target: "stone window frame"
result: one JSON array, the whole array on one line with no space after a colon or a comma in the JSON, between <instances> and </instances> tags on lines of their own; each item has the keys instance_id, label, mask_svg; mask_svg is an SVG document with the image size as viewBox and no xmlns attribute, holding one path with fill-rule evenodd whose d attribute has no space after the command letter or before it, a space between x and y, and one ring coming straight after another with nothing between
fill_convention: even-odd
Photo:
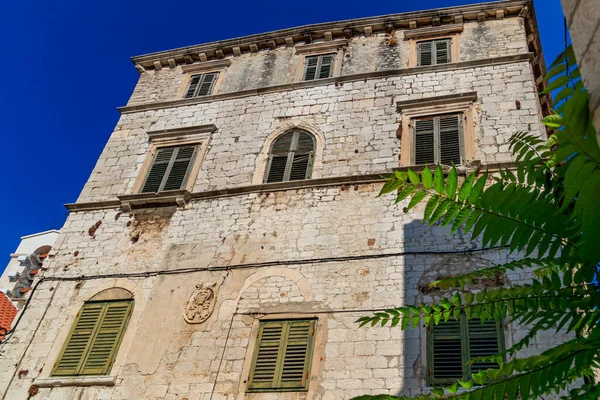
<instances>
[{"instance_id":1,"label":"stone window frame","mask_svg":"<svg viewBox=\"0 0 600 400\"><path fill-rule=\"evenodd\" d=\"M200 126L147 132L150 141L150 145L131 191L132 194L137 194L142 195L141 191L152 164L155 155L158 149L166 147L190 145L197 145L199 146L192 164L190 168L187 180L181 190L185 190L192 192L203 160L207 150L211 135L216 129L216 125L204 125ZM153 195L150 193L144 193L144 195Z\"/></svg>"},{"instance_id":2,"label":"stone window frame","mask_svg":"<svg viewBox=\"0 0 600 400\"><path fill-rule=\"evenodd\" d=\"M270 151L276 139L287 132L296 130L305 131L313 136L314 140L314 152L310 179L317 179L322 177L323 169L323 154L325 142L325 137L323 132L314 126L303 122L290 122L281 126L269 134L265 141L262 149L256 159L255 171L252 182L253 185L263 185L269 161Z\"/></svg>"},{"instance_id":3,"label":"stone window frame","mask_svg":"<svg viewBox=\"0 0 600 400\"><path fill-rule=\"evenodd\" d=\"M463 113L463 131L464 163L467 163L475 159L475 127L474 123L475 103L477 96L477 92L470 92L457 95L453 95L419 99L398 102L397 107L398 111L401 115L400 120L400 166L412 166L411 160L412 148L412 136L411 121L416 118L430 116L452 113Z\"/></svg>"},{"instance_id":4,"label":"stone window frame","mask_svg":"<svg viewBox=\"0 0 600 400\"><path fill-rule=\"evenodd\" d=\"M427 34L412 36L412 35L408 38L409 42L409 68L414 67L432 67L430 66L418 66L418 58L417 43L425 41L430 41L444 39L450 39L450 62L446 64L456 63L460 61L460 33L446 33L444 34Z\"/></svg>"},{"instance_id":5,"label":"stone window frame","mask_svg":"<svg viewBox=\"0 0 600 400\"><path fill-rule=\"evenodd\" d=\"M196 75L218 72L218 76L213 84L211 93L207 96L218 94L226 70L231 64L231 60L227 59L223 60L219 60L209 61L197 64L182 66L181 69L185 75L177 96L178 99L192 99L196 97L186 98L185 96L187 92L191 78Z\"/></svg>"},{"instance_id":6,"label":"stone window frame","mask_svg":"<svg viewBox=\"0 0 600 400\"><path fill-rule=\"evenodd\" d=\"M43 388L59 387L106 386L114 386L122 368L126 365L129 350L136 339L138 325L146 303L142 292L138 285L126 279L118 279L100 285L90 290L76 302L69 307L65 323L59 330L52 343L42 370L37 378L33 381L33 385ZM136 302L112 366L109 375L63 376L51 376L53 367L68 337L78 313L86 302L98 300L123 300L128 292L128 298Z\"/></svg>"},{"instance_id":7,"label":"stone window frame","mask_svg":"<svg viewBox=\"0 0 600 400\"><path fill-rule=\"evenodd\" d=\"M238 400L242 400L246 396L251 397L267 393L277 394L284 396L286 392L292 395L295 393L305 393L307 399L314 398L318 384L322 377L320 376L322 362L318 362L324 357L325 349L325 333L327 329L327 318L323 314L313 313L288 313L283 312L279 313L268 314L254 319L252 325L241 375ZM308 320L310 319L315 320L315 332L309 378L307 389L280 391L275 390L266 392L258 391L247 391L248 384L256 345L257 345L260 322L279 320Z\"/></svg>"},{"instance_id":8,"label":"stone window frame","mask_svg":"<svg viewBox=\"0 0 600 400\"><path fill-rule=\"evenodd\" d=\"M303 80L306 67L306 57L330 54L334 54L333 66L331 75L329 78L339 77L341 74L344 56L344 53L348 44L348 40L335 40L333 41L310 44L298 45L295 47L298 58L295 67L294 82L306 82ZM319 81L316 79L309 82Z\"/></svg>"}]
</instances>

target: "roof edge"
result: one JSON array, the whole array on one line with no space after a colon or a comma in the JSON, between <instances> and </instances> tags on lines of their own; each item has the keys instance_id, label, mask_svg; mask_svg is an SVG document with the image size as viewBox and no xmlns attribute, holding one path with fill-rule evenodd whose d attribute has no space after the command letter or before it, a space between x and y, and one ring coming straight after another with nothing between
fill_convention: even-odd
<instances>
[{"instance_id":1,"label":"roof edge","mask_svg":"<svg viewBox=\"0 0 600 400\"><path fill-rule=\"evenodd\" d=\"M199 60L206 61L199 54L204 53L217 58L224 58L224 50L235 55L240 55L240 47L245 47L252 51L257 51L261 48L273 48L279 45L289 43L289 38L301 40L306 37L315 36L319 39L325 32L336 31L340 35L351 35L357 33L365 32L365 28L377 27L389 30L398 28L409 29L409 22L413 22L410 28L431 24L434 18L439 23L440 18L462 16L480 18L480 14L499 9L513 11L505 14L512 16L518 15L521 8L532 4L532 0L503 0L496 1L410 12L384 15L305 25L235 38L216 41L135 56L130 58L139 70L154 66L160 69L163 64L174 66L179 63L178 57L185 63L191 63ZM490 14L488 18L495 17Z\"/></svg>"}]
</instances>

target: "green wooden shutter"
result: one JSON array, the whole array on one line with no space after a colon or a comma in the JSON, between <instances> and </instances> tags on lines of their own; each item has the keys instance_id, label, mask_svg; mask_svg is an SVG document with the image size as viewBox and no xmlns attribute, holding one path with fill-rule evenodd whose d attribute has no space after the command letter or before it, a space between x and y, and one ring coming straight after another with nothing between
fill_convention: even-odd
<instances>
[{"instance_id":1,"label":"green wooden shutter","mask_svg":"<svg viewBox=\"0 0 600 400\"><path fill-rule=\"evenodd\" d=\"M325 55L319 56L320 60L319 61L319 68L318 79L321 79L328 78L332 75L333 69L333 65L334 55L332 54L327 54L329 55Z\"/></svg>"},{"instance_id":2,"label":"green wooden shutter","mask_svg":"<svg viewBox=\"0 0 600 400\"><path fill-rule=\"evenodd\" d=\"M208 73L210 74L205 74L201 77L203 77L202 82L199 87L195 96L203 96L210 95L214 86L218 73Z\"/></svg>"},{"instance_id":3,"label":"green wooden shutter","mask_svg":"<svg viewBox=\"0 0 600 400\"><path fill-rule=\"evenodd\" d=\"M189 174L191 164L192 164L196 154L197 146L183 146L176 149L176 154L173 155L173 160L169 170L168 175L162 190L176 190L182 188Z\"/></svg>"},{"instance_id":4,"label":"green wooden shutter","mask_svg":"<svg viewBox=\"0 0 600 400\"><path fill-rule=\"evenodd\" d=\"M198 150L198 145L193 146L166 147L157 149L152 165L142 188L141 193L155 193L168 190L177 190L183 188L186 182Z\"/></svg>"},{"instance_id":5,"label":"green wooden shutter","mask_svg":"<svg viewBox=\"0 0 600 400\"><path fill-rule=\"evenodd\" d=\"M441 322L437 325L433 327L430 333L428 374L429 380L429 384L435 384L452 383L459 379L463 379L464 373L464 350L462 344L462 336L461 321L450 320L446 322Z\"/></svg>"},{"instance_id":6,"label":"green wooden shutter","mask_svg":"<svg viewBox=\"0 0 600 400\"><path fill-rule=\"evenodd\" d=\"M450 52L451 46L450 47L451 39L444 39L442 40L437 40L433 43L435 43L435 64L440 64L449 63L451 60L451 56Z\"/></svg>"},{"instance_id":7,"label":"green wooden shutter","mask_svg":"<svg viewBox=\"0 0 600 400\"><path fill-rule=\"evenodd\" d=\"M420 164L430 164L435 163L435 145L434 118L425 118L421 119L413 120L413 164L419 165Z\"/></svg>"},{"instance_id":8,"label":"green wooden shutter","mask_svg":"<svg viewBox=\"0 0 600 400\"><path fill-rule=\"evenodd\" d=\"M304 80L307 81L313 80L316 78L317 74L317 68L319 60L319 56L309 56L305 58L305 63Z\"/></svg>"},{"instance_id":9,"label":"green wooden shutter","mask_svg":"<svg viewBox=\"0 0 600 400\"><path fill-rule=\"evenodd\" d=\"M480 369L497 368L497 362L478 362L469 366L468 362L474 358L494 355L504 350L502 328L502 323L492 320L482 324L480 320L468 320L465 314L461 314L460 321L450 320L446 322L441 322L435 326L430 326L428 334L428 358L427 381L429 385L436 384L450 384L459 379L469 380L472 373L477 373Z\"/></svg>"},{"instance_id":10,"label":"green wooden shutter","mask_svg":"<svg viewBox=\"0 0 600 400\"><path fill-rule=\"evenodd\" d=\"M312 156L314 148L314 141L313 136L303 132L297 132L297 138L295 142L295 148L293 148L294 153L289 176L290 181L307 179L310 178L309 174L312 161Z\"/></svg>"},{"instance_id":11,"label":"green wooden shutter","mask_svg":"<svg viewBox=\"0 0 600 400\"><path fill-rule=\"evenodd\" d=\"M501 326L494 320L489 320L482 324L480 320L468 320L469 332L469 360L479 357L483 357L493 355L502 351L501 342ZM480 369L497 368L498 366L496 362L478 362L471 365L471 373L477 373Z\"/></svg>"},{"instance_id":12,"label":"green wooden shutter","mask_svg":"<svg viewBox=\"0 0 600 400\"><path fill-rule=\"evenodd\" d=\"M308 386L314 339L315 320L291 320L289 321L270 321L260 323L258 337L249 378L248 391L291 391L306 390Z\"/></svg>"},{"instance_id":13,"label":"green wooden shutter","mask_svg":"<svg viewBox=\"0 0 600 400\"><path fill-rule=\"evenodd\" d=\"M104 307L103 303L87 303L81 309L65 343L56 363L53 368L52 375L60 376L77 375L79 371L89 347L91 341L96 331Z\"/></svg>"},{"instance_id":14,"label":"green wooden shutter","mask_svg":"<svg viewBox=\"0 0 600 400\"><path fill-rule=\"evenodd\" d=\"M446 165L457 164L461 164L462 134L462 125L461 120L462 114L455 114L453 115L441 116L437 118L439 126L439 138L439 163Z\"/></svg>"},{"instance_id":15,"label":"green wooden shutter","mask_svg":"<svg viewBox=\"0 0 600 400\"><path fill-rule=\"evenodd\" d=\"M153 193L161 191L161 186L172 157L176 148L173 147L158 148L153 160L152 165L149 171L141 191L143 193Z\"/></svg>"},{"instance_id":16,"label":"green wooden shutter","mask_svg":"<svg viewBox=\"0 0 600 400\"><path fill-rule=\"evenodd\" d=\"M113 302L93 302L84 304L54 367L52 375L58 376L81 375L104 375L109 373L128 322L132 309L133 301L117 301Z\"/></svg>"},{"instance_id":17,"label":"green wooden shutter","mask_svg":"<svg viewBox=\"0 0 600 400\"><path fill-rule=\"evenodd\" d=\"M433 50L432 41L426 41L417 43L417 49L418 61L417 65L420 66L432 65L434 60L433 55Z\"/></svg>"},{"instance_id":18,"label":"green wooden shutter","mask_svg":"<svg viewBox=\"0 0 600 400\"><path fill-rule=\"evenodd\" d=\"M195 96L196 90L201 79L202 79L202 75L195 75L190 78L190 80L187 92L186 90L185 98L190 98Z\"/></svg>"}]
</instances>

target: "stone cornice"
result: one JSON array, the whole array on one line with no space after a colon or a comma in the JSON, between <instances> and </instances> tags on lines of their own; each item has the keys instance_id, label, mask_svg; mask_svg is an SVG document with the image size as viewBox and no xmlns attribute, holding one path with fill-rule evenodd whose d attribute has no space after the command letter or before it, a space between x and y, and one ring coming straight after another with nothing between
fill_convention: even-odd
<instances>
[{"instance_id":1,"label":"stone cornice","mask_svg":"<svg viewBox=\"0 0 600 400\"><path fill-rule=\"evenodd\" d=\"M463 24L449 24L451 25L446 25L430 27L420 28L404 31L404 39L406 40L411 39L424 38L432 36L438 36L462 32L464 29Z\"/></svg>"},{"instance_id":2,"label":"stone cornice","mask_svg":"<svg viewBox=\"0 0 600 400\"><path fill-rule=\"evenodd\" d=\"M344 39L338 40L332 40L332 41L316 43L300 45L296 46L295 49L297 54L301 54L313 52L319 52L334 51L339 49L348 45L348 40Z\"/></svg>"},{"instance_id":3,"label":"stone cornice","mask_svg":"<svg viewBox=\"0 0 600 400\"><path fill-rule=\"evenodd\" d=\"M80 212L111 209L120 209L123 204L123 200L138 202L126 210L145 207L166 206L183 206L190 202L210 199L231 197L253 193L274 192L292 190L348 185L353 185L377 183L383 183L386 179L382 177L383 174L373 174L340 176L324 178L244 186L190 193L184 190L154 194L141 194L123 195L114 200L76 203L64 204L70 212ZM491 172L504 168L515 168L515 162L498 163L482 165L478 159L466 165L457 167L459 174L464 175L472 172L479 171L483 168ZM170 200L163 203L152 202L151 199L170 198L176 197L175 195L185 196L185 202L178 203ZM393 170L404 171L410 169L419 173L425 166L421 165L397 167ZM449 171L451 167L443 166L445 174ZM386 171L390 173L394 171Z\"/></svg>"},{"instance_id":4,"label":"stone cornice","mask_svg":"<svg viewBox=\"0 0 600 400\"><path fill-rule=\"evenodd\" d=\"M474 102L477 98L477 92L464 92L466 93L461 93L442 96L437 96L401 101L396 102L398 112L405 110L419 108L426 106L432 106L456 103L459 102Z\"/></svg>"},{"instance_id":5,"label":"stone cornice","mask_svg":"<svg viewBox=\"0 0 600 400\"><path fill-rule=\"evenodd\" d=\"M482 22L488 19L498 19L521 16L523 9L533 7L531 0L510 0L492 2L388 15L308 25L226 40L218 41L132 57L132 61L140 73L149 69L158 69L197 62L204 62L210 59L222 59L228 56L237 56L247 52L257 52L263 49L272 49L278 46L293 46L297 43L309 44L321 40L327 41L339 38L350 38L357 35L369 35L380 32L389 32L400 29L413 29L422 27L461 23L472 21Z\"/></svg>"},{"instance_id":6,"label":"stone cornice","mask_svg":"<svg viewBox=\"0 0 600 400\"><path fill-rule=\"evenodd\" d=\"M342 76L324 79L271 86L229 93L222 93L214 95L193 98L172 100L168 101L124 106L117 108L123 114L151 110L171 108L231 99L288 91L310 87L323 86L333 84L339 85L345 82L361 81L396 76L402 76L426 73L446 71L504 64L527 61L531 62L535 58L531 52L521 54L453 63L388 70Z\"/></svg>"},{"instance_id":7,"label":"stone cornice","mask_svg":"<svg viewBox=\"0 0 600 400\"><path fill-rule=\"evenodd\" d=\"M152 140L157 140L178 137L195 134L209 134L215 132L217 129L216 125L212 124L208 124L206 125L200 125L181 128L168 129L158 130L152 130L147 132L148 137Z\"/></svg>"}]
</instances>

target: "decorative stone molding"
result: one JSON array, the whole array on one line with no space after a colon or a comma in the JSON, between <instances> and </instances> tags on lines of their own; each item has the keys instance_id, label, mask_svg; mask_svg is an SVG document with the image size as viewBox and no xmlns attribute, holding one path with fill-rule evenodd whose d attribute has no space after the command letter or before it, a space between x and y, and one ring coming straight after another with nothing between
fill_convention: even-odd
<instances>
[{"instance_id":1,"label":"decorative stone molding","mask_svg":"<svg viewBox=\"0 0 600 400\"><path fill-rule=\"evenodd\" d=\"M316 43L300 45L296 45L296 54L301 54L323 52L336 51L347 46L349 40L341 39L332 41Z\"/></svg>"},{"instance_id":2,"label":"decorative stone molding","mask_svg":"<svg viewBox=\"0 0 600 400\"><path fill-rule=\"evenodd\" d=\"M120 201L120 208L125 212L129 212L135 209L157 207L174 206L183 207L188 203L191 198L191 193L187 190L173 190L156 193L142 193L117 196Z\"/></svg>"},{"instance_id":3,"label":"decorative stone molding","mask_svg":"<svg viewBox=\"0 0 600 400\"><path fill-rule=\"evenodd\" d=\"M40 378L34 379L33 385L43 388L63 387L72 386L114 386L118 376L82 376L80 377L62 377Z\"/></svg>"},{"instance_id":4,"label":"decorative stone molding","mask_svg":"<svg viewBox=\"0 0 600 400\"><path fill-rule=\"evenodd\" d=\"M451 34L458 33L462 32L464 28L462 24L455 24L451 25L444 25L431 27L419 28L411 30L404 31L404 40L413 39L417 39L424 38L432 36L439 36Z\"/></svg>"},{"instance_id":5,"label":"decorative stone molding","mask_svg":"<svg viewBox=\"0 0 600 400\"><path fill-rule=\"evenodd\" d=\"M222 59L218 60L206 61L199 64L195 64L182 66L182 71L186 73L198 73L216 69L222 69L227 67L231 65L231 59Z\"/></svg>"},{"instance_id":6,"label":"decorative stone molding","mask_svg":"<svg viewBox=\"0 0 600 400\"><path fill-rule=\"evenodd\" d=\"M183 315L186 322L190 324L198 324L204 322L211 316L216 304L216 283L208 285L200 284L196 285L196 290L192 293L185 306Z\"/></svg>"},{"instance_id":7,"label":"decorative stone molding","mask_svg":"<svg viewBox=\"0 0 600 400\"><path fill-rule=\"evenodd\" d=\"M208 125L203 125L188 127L170 129L156 130L148 131L147 134L151 141L154 141L164 139L172 139L194 134L210 134L216 131L217 129L216 125L212 124L206 124Z\"/></svg>"},{"instance_id":8,"label":"decorative stone molding","mask_svg":"<svg viewBox=\"0 0 600 400\"><path fill-rule=\"evenodd\" d=\"M495 2L403 13L310 25L219 41L132 57L133 63L142 65L146 69L161 68L168 65L168 59L173 58L178 65L192 62L203 59L202 55L208 59L213 58L219 59L229 55L234 55L239 50L240 54L252 52L262 49L273 49L279 46L289 46L289 42L305 42L307 33L314 40L330 40L325 38L325 34L331 34L332 39L340 38L347 38L358 32L365 32L366 35L389 31L390 25L394 29L416 29L419 24L423 26L458 22L457 17L463 22L478 21L484 21L488 19L495 19L500 15L497 11L501 10L504 18L520 16L531 2L527 0L506 0L501 2ZM532 19L532 12L526 12L526 19ZM370 33L364 31L368 26Z\"/></svg>"},{"instance_id":9,"label":"decorative stone molding","mask_svg":"<svg viewBox=\"0 0 600 400\"><path fill-rule=\"evenodd\" d=\"M402 101L398 101L396 104L398 112L403 112L412 109L421 109L425 107L430 107L447 104L451 104L459 102L474 102L477 98L477 92L468 92L449 95L424 98Z\"/></svg>"}]
</instances>

